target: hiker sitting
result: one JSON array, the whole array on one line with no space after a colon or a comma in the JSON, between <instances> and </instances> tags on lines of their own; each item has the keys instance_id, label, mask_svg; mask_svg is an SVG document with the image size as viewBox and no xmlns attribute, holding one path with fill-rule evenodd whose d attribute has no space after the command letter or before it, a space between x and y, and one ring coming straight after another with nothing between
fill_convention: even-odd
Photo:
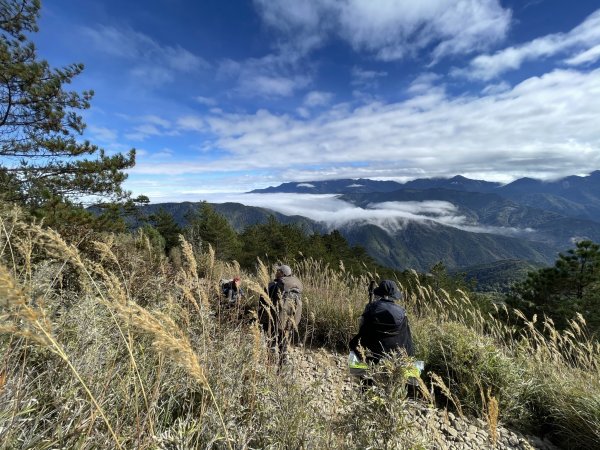
<instances>
[{"instance_id":1,"label":"hiker sitting","mask_svg":"<svg viewBox=\"0 0 600 450\"><path fill-rule=\"evenodd\" d=\"M394 301L403 298L394 281L384 279L373 291L375 298L367 304L361 317L359 331L352 339L349 344L350 349L362 360L366 355L366 362L377 364L385 355L395 351L405 352L409 356L414 356L412 337L405 309Z\"/></svg>"},{"instance_id":2,"label":"hiker sitting","mask_svg":"<svg viewBox=\"0 0 600 450\"><path fill-rule=\"evenodd\" d=\"M277 351L279 358L278 362L280 366L287 360L288 345L293 342L294 338L297 334L301 317L302 305L301 297L303 286L300 280L292 274L291 268L285 264L277 267L274 281L270 282L266 290L269 299L261 296L259 307L259 320L273 349Z\"/></svg>"},{"instance_id":3,"label":"hiker sitting","mask_svg":"<svg viewBox=\"0 0 600 450\"><path fill-rule=\"evenodd\" d=\"M221 280L221 288L223 301L226 306L233 306L237 304L243 294L243 290L241 288L241 280L239 276L235 276L232 280Z\"/></svg>"}]
</instances>

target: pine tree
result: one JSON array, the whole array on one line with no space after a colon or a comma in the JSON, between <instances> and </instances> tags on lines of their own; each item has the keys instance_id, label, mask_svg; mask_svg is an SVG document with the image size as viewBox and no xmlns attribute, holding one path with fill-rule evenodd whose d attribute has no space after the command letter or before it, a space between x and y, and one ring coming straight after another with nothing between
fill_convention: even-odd
<instances>
[{"instance_id":1,"label":"pine tree","mask_svg":"<svg viewBox=\"0 0 600 450\"><path fill-rule=\"evenodd\" d=\"M266 223L253 225L244 230L241 236L243 243L243 248L240 262L246 267L251 267L255 264L257 256L270 263L289 261L296 258L307 250L308 239L305 232L298 225L284 224L279 223L274 216L270 216Z\"/></svg>"},{"instance_id":2,"label":"pine tree","mask_svg":"<svg viewBox=\"0 0 600 450\"><path fill-rule=\"evenodd\" d=\"M36 207L57 199L75 199L100 197L119 200L127 196L120 186L126 178L124 170L133 166L135 162L135 151L131 150L127 155L117 154L110 157L101 149L87 141L79 142L78 137L83 133L85 125L78 111L89 108L93 91L76 92L63 90L83 69L83 64L74 64L53 70L46 61L38 59L35 46L24 33L36 33L40 5L39 0L1 0L0 5L0 191L4 192L4 198Z\"/></svg>"},{"instance_id":3,"label":"pine tree","mask_svg":"<svg viewBox=\"0 0 600 450\"><path fill-rule=\"evenodd\" d=\"M180 226L176 222L173 217L173 215L161 207L156 213L149 216L149 223L155 228L165 241L165 251L168 255L171 249L179 245L179 236L184 233Z\"/></svg>"},{"instance_id":4,"label":"pine tree","mask_svg":"<svg viewBox=\"0 0 600 450\"><path fill-rule=\"evenodd\" d=\"M600 295L598 290L600 286L600 245L588 240L577 242L575 249L571 249L565 254L560 254L554 266L545 268L529 273L527 279L514 287L507 297L507 303L523 311L528 315L541 314L548 316L554 321L557 328L564 328L569 320L573 318L576 313L581 313L589 322L591 328L597 328L600 323L600 318L597 311L600 306Z\"/></svg>"},{"instance_id":5,"label":"pine tree","mask_svg":"<svg viewBox=\"0 0 600 450\"><path fill-rule=\"evenodd\" d=\"M217 212L207 203L203 201L200 208L185 216L188 223L184 231L186 238L192 245L205 251L209 243L214 250L217 258L226 261L238 260L242 245L238 235L225 217Z\"/></svg>"}]
</instances>

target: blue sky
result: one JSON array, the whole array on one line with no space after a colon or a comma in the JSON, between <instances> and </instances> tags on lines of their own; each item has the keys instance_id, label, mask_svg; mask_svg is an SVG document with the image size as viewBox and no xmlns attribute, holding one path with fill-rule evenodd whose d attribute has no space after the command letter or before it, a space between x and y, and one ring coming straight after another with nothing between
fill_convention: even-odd
<instances>
[{"instance_id":1,"label":"blue sky","mask_svg":"<svg viewBox=\"0 0 600 450\"><path fill-rule=\"evenodd\" d=\"M241 192L286 182L358 177L402 181L423 177L462 175L473 178L507 182L522 176L550 179L573 174L584 175L600 167L600 3L596 0L542 0L520 1L476 0L305 0L202 0L145 0L115 1L50 0L43 2L38 34L33 37L40 54L55 67L81 61L86 67L72 87L95 90L92 108L83 114L88 125L85 137L110 152L138 151L137 164L124 186L135 194L147 194L153 202L212 199L219 193Z\"/></svg>"}]
</instances>

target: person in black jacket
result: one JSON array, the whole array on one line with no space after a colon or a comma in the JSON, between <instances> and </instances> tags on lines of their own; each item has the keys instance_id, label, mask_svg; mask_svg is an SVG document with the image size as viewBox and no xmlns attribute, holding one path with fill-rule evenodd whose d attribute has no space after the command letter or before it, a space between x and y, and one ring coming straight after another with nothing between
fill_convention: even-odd
<instances>
[{"instance_id":1,"label":"person in black jacket","mask_svg":"<svg viewBox=\"0 0 600 450\"><path fill-rule=\"evenodd\" d=\"M373 292L377 299L372 302L368 303L360 319L360 327L357 335L352 338L349 345L351 350L362 359L361 354L365 354L367 362L378 363L381 358L393 351L404 351L409 356L414 356L412 337L405 309L393 301L402 299L402 295L393 280L383 280ZM362 346L363 352L358 348Z\"/></svg>"}]
</instances>

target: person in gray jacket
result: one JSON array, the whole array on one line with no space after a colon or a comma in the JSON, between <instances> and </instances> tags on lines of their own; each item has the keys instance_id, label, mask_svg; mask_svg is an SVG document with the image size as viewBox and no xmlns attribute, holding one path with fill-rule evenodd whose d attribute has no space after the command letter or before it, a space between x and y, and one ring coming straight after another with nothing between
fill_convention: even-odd
<instances>
[{"instance_id":1,"label":"person in gray jacket","mask_svg":"<svg viewBox=\"0 0 600 450\"><path fill-rule=\"evenodd\" d=\"M298 327L301 319L302 309L302 294L303 286L301 281L292 274L291 268L287 265L279 265L276 269L275 279L266 288L268 299L261 297L259 307L259 320L274 350L278 351L278 364L282 365L287 359L287 353L288 347L298 335Z\"/></svg>"}]
</instances>

